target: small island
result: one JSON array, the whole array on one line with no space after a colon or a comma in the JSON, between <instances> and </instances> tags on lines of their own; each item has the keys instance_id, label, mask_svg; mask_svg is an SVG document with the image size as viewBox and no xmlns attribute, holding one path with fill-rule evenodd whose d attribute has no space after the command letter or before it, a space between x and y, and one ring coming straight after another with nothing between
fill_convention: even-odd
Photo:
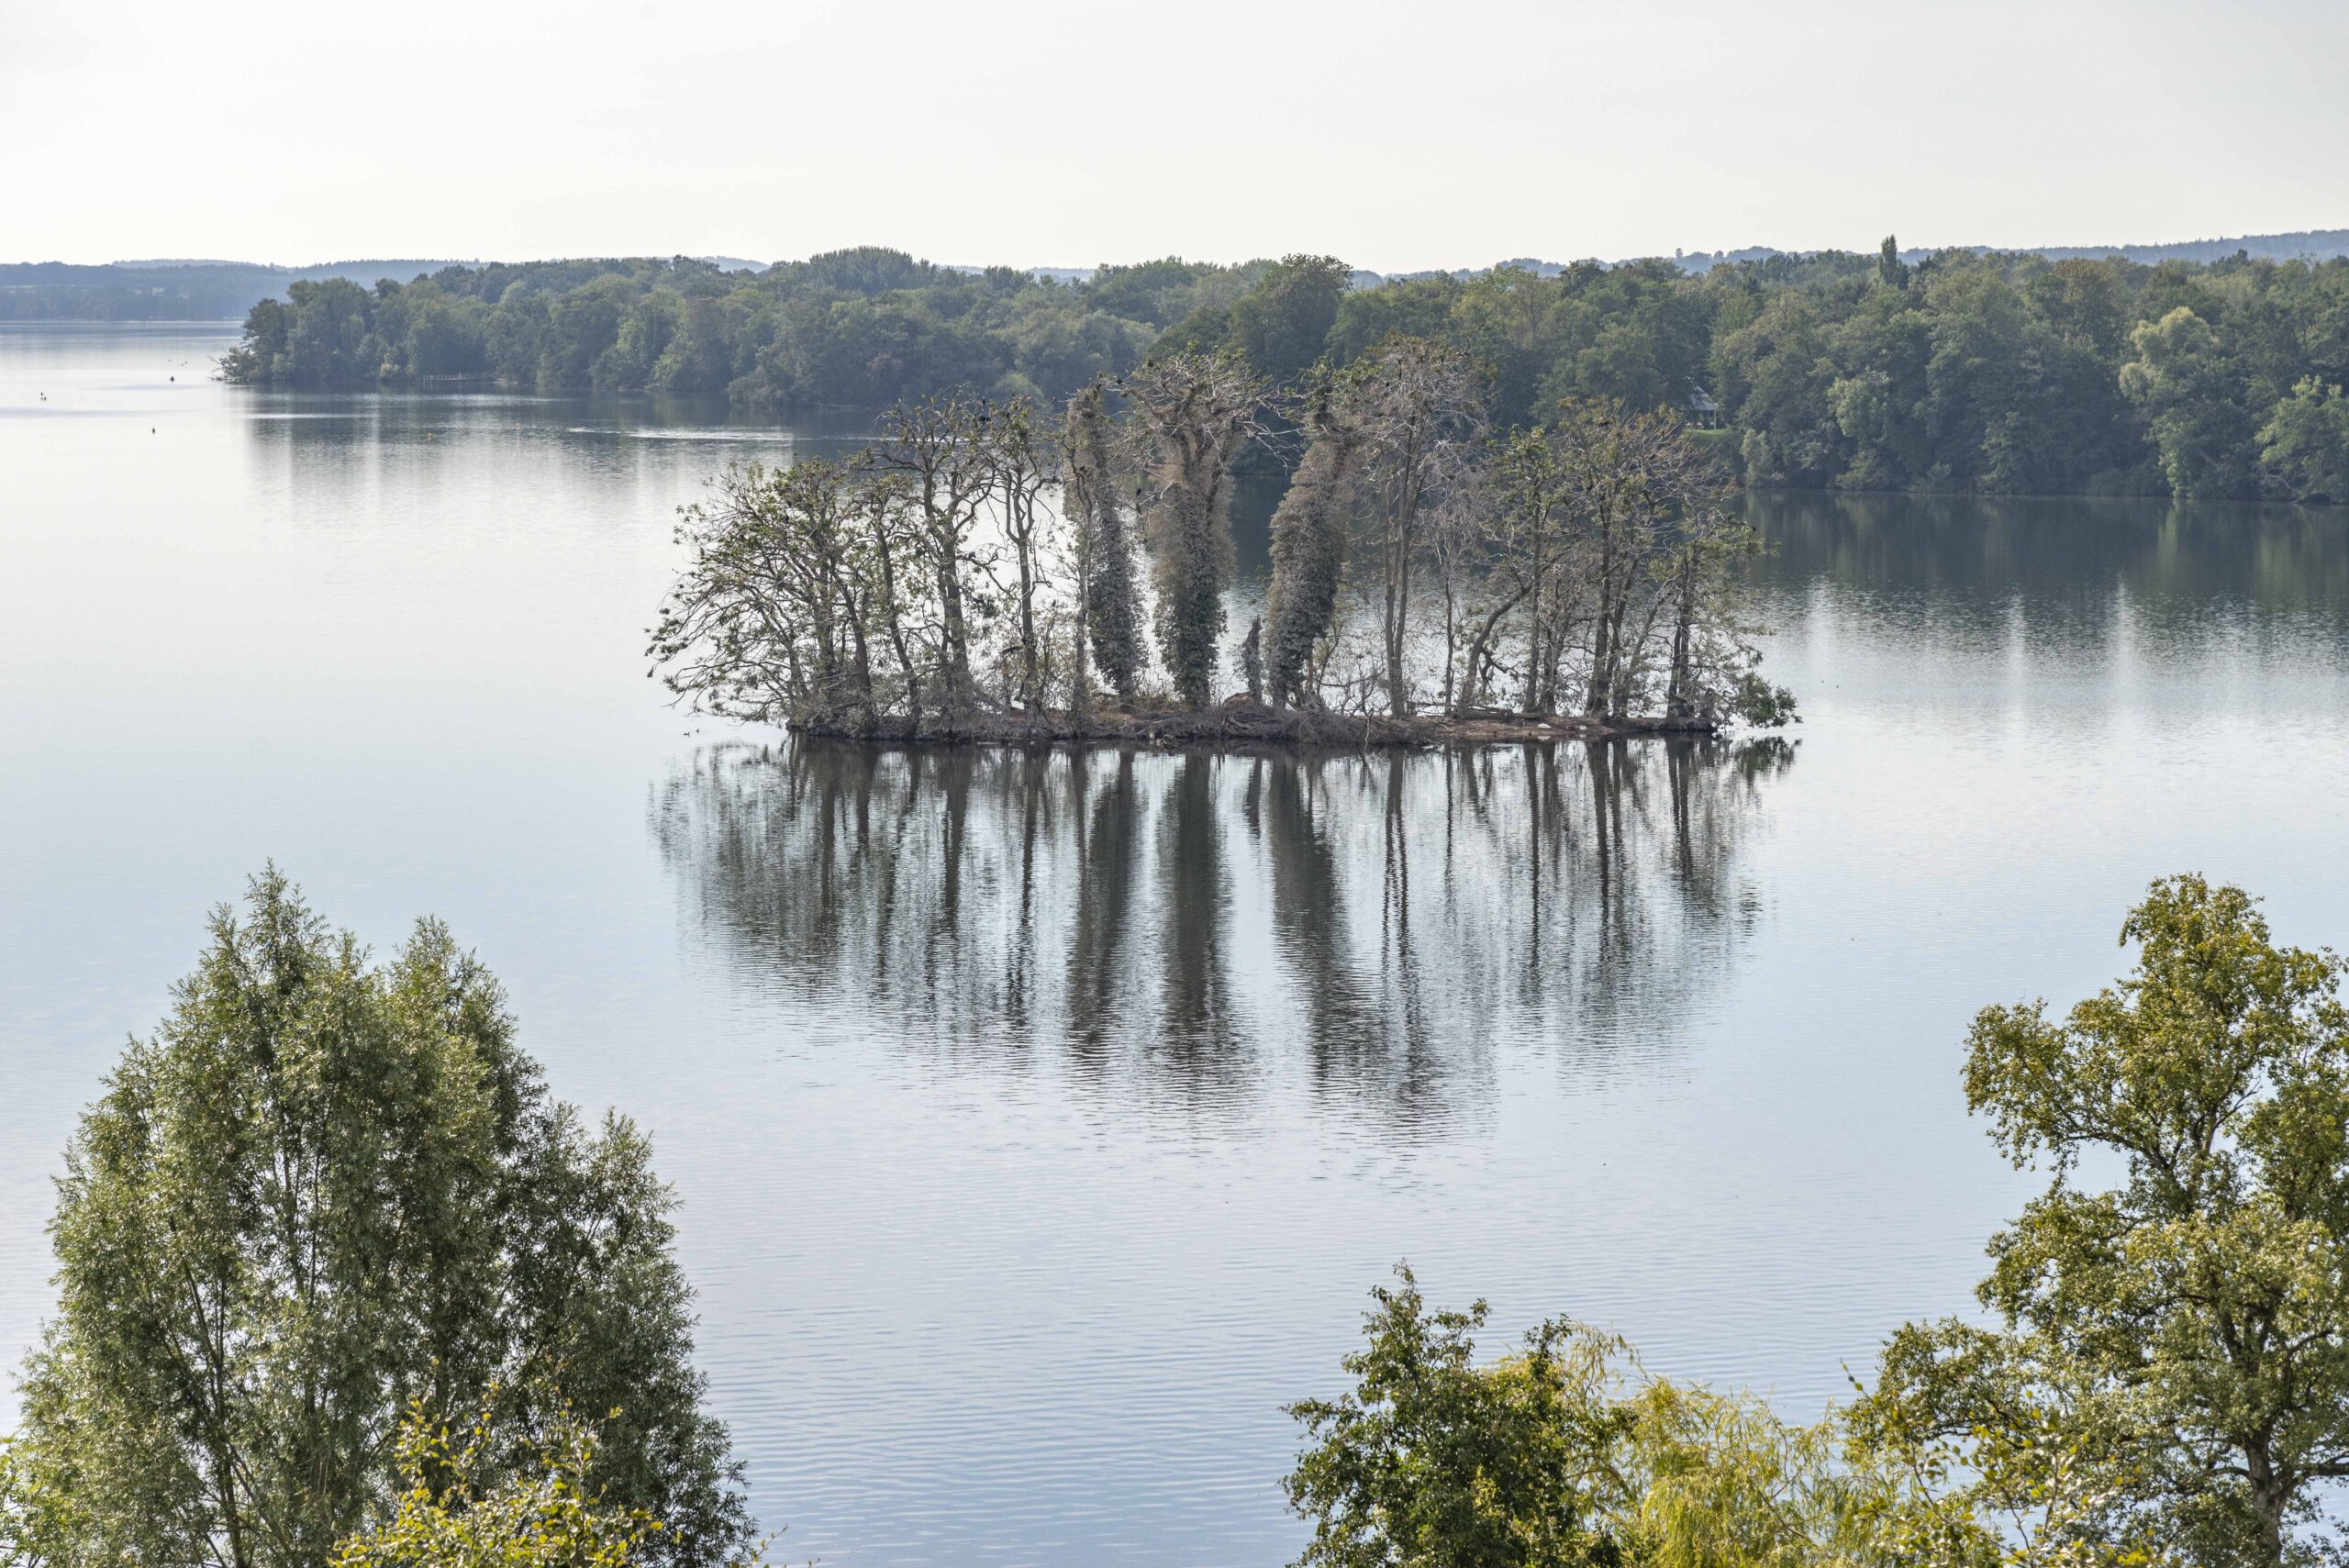
<instances>
[{"instance_id":1,"label":"small island","mask_svg":"<svg viewBox=\"0 0 2349 1568\"><path fill-rule=\"evenodd\" d=\"M879 439L850 458L729 469L677 527L687 558L650 636L654 672L686 706L813 735L889 742L1413 746L1715 734L1733 722L1772 728L1793 718L1792 695L1765 681L1742 601L1741 567L1763 544L1729 506L1731 481L1674 413L1572 400L1547 421L1495 429L1481 366L1456 348L1398 334L1353 363L1279 388L1232 354L1174 351L1082 388L1061 407L960 396L902 402L883 417ZM1271 522L1271 577L1258 614L1230 636L1234 473L1252 462L1291 474Z\"/></svg>"}]
</instances>

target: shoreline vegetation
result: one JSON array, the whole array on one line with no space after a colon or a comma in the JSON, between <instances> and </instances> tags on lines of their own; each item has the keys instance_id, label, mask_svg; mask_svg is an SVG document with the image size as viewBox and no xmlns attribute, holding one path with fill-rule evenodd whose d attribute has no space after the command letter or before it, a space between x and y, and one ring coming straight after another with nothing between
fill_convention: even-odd
<instances>
[{"instance_id":1,"label":"shoreline vegetation","mask_svg":"<svg viewBox=\"0 0 2349 1568\"><path fill-rule=\"evenodd\" d=\"M2343 503L2349 488L2349 260L2139 261L1945 250L1914 260L1888 238L1878 253L1776 254L1687 270L1671 258L1382 279L1323 255L1222 265L1166 258L1063 278L1004 267L961 271L879 248L849 249L747 273L687 258L592 260L446 267L405 284L308 277L253 306L222 372L232 382L291 387L493 384L546 392L646 391L718 396L748 409L885 408L901 402L963 397L1056 406L1085 386L1176 353L1231 354L1252 373L1286 389L1359 362L1397 334L1442 344L1480 367L1497 429L1538 426L1568 399L1677 413L1749 487L1946 494L2125 495ZM1282 453L1249 452L1256 472L1281 469Z\"/></svg>"},{"instance_id":2,"label":"shoreline vegetation","mask_svg":"<svg viewBox=\"0 0 2349 1568\"><path fill-rule=\"evenodd\" d=\"M1086 709L1009 709L963 715L952 728L902 717L867 721L839 717L793 721L793 731L810 738L880 744L1043 746L1103 744L1240 751L1300 748L1375 749L1609 741L1644 739L1701 740L1721 735L1729 725L1719 717L1593 718L1562 714L1526 714L1491 706L1401 717L1276 707L1240 692L1211 708L1194 710L1174 706L1096 706Z\"/></svg>"},{"instance_id":3,"label":"shoreline vegetation","mask_svg":"<svg viewBox=\"0 0 2349 1568\"><path fill-rule=\"evenodd\" d=\"M1397 335L1344 369L1318 368L1295 390L1266 380L1234 353L1176 352L1083 387L1058 408L962 397L898 404L874 443L848 458L728 469L678 522L685 561L649 637L651 670L685 706L734 719L865 741L1397 746L1715 734L1733 720L1773 728L1794 719L1793 695L1763 680L1740 569L1764 544L1732 511L1728 474L1676 416L1576 401L1531 427L1495 429L1487 378L1470 356L1430 339ZM1295 470L1270 522L1270 582L1241 636L1229 636L1234 558L1229 515L1236 472L1250 454L1266 450Z\"/></svg>"}]
</instances>

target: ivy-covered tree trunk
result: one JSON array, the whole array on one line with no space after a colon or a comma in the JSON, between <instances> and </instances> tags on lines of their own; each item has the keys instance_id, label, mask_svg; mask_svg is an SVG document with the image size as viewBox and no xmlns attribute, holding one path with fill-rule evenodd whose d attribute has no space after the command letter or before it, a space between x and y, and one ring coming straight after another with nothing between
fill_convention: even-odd
<instances>
[{"instance_id":1,"label":"ivy-covered tree trunk","mask_svg":"<svg viewBox=\"0 0 2349 1568\"><path fill-rule=\"evenodd\" d=\"M1257 413L1268 393L1264 384L1234 357L1178 353L1145 365L1125 384L1148 458L1150 485L1142 522L1152 550L1156 599L1156 629L1163 661L1181 699L1196 709L1210 706L1225 613L1221 596L1232 557L1228 516L1231 460L1257 427Z\"/></svg>"},{"instance_id":2,"label":"ivy-covered tree trunk","mask_svg":"<svg viewBox=\"0 0 2349 1568\"><path fill-rule=\"evenodd\" d=\"M1272 700L1277 707L1306 702L1305 675L1316 644L1330 633L1344 570L1349 520L1360 451L1360 435L1325 408L1312 421L1313 438L1289 487L1271 522L1271 577L1266 607L1270 645L1266 662Z\"/></svg>"},{"instance_id":3,"label":"ivy-covered tree trunk","mask_svg":"<svg viewBox=\"0 0 2349 1568\"><path fill-rule=\"evenodd\" d=\"M1097 382L1082 390L1069 404L1066 437L1067 487L1065 498L1079 570L1077 667L1080 683L1088 638L1092 660L1121 701L1131 701L1143 661L1141 608L1131 540L1116 491L1111 426L1105 410L1106 388Z\"/></svg>"}]
</instances>

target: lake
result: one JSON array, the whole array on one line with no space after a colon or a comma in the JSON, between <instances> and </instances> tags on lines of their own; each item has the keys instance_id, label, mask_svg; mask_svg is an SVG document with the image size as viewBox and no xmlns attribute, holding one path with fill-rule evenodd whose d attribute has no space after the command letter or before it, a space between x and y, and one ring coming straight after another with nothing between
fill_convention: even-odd
<instances>
[{"instance_id":1,"label":"lake","mask_svg":"<svg viewBox=\"0 0 2349 1568\"><path fill-rule=\"evenodd\" d=\"M230 328L0 328L0 1348L13 1367L47 1309L49 1179L126 1035L151 1029L201 943L203 914L272 859L379 950L435 912L499 974L557 1093L642 1121L682 1198L680 1252L701 1294L700 1353L783 1560L904 1564L1279 1563L1302 1542L1277 1485L1297 1446L1285 1402L1337 1391L1368 1290L1407 1258L1436 1301L1490 1299L1494 1349L1541 1317L1567 1312L1627 1334L1658 1372L1751 1385L1811 1414L1904 1318L1966 1311L1986 1238L2031 1190L1965 1113L1958 1074L1967 1021L1986 1003L2078 997L2118 973L2121 917L2155 875L2193 869L2259 892L2283 940L2349 947L2349 512L2111 502L1753 497L1776 552L1756 569L1771 669L1803 707L1787 741L1297 759L1148 753L864 753L710 722L666 707L640 651L674 560L672 512L726 462L841 449L862 418L781 424L643 399L262 394L207 379Z\"/></svg>"}]
</instances>

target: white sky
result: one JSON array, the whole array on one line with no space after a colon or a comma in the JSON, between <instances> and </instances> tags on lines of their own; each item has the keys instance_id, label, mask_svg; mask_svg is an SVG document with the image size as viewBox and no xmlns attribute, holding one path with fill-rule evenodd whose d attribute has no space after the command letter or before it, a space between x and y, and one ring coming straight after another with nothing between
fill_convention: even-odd
<instances>
[{"instance_id":1,"label":"white sky","mask_svg":"<svg viewBox=\"0 0 2349 1568\"><path fill-rule=\"evenodd\" d=\"M500 0L359 6L316 0L0 0L0 260L203 256L296 262L361 257L712 253L778 260L854 243L889 243L944 261L1075 265L1172 253L1221 260L1314 250L1382 271L1745 246L1870 248L1888 230L1907 243L2113 244L2349 225L2349 0L1687 0L1534 4L1524 0L1168 1Z\"/></svg>"}]
</instances>

